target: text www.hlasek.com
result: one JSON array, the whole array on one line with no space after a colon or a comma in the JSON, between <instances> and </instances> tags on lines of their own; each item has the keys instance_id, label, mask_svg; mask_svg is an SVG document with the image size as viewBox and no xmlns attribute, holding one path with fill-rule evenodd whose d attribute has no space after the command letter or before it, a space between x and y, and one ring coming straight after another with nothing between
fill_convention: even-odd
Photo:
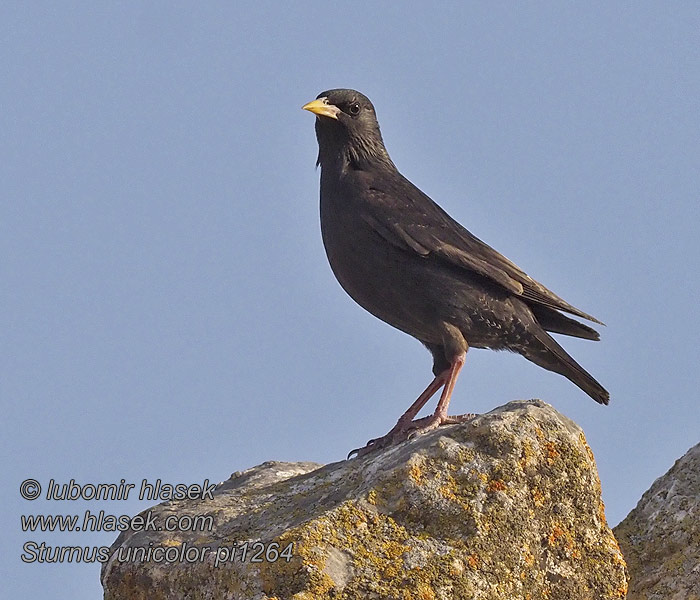
<instances>
[{"instance_id":1,"label":"text www.hlasek.com","mask_svg":"<svg viewBox=\"0 0 700 600\"><path fill-rule=\"evenodd\" d=\"M128 515L118 516L107 514L103 511L94 514L88 510L81 516L77 515L21 515L21 527L24 532L35 531L49 532L58 531L66 532L83 531L109 531L113 532L131 530L136 532L145 531L211 531L214 523L212 515L181 516L171 515L164 519L162 525L158 522L158 517L152 511L132 517Z\"/></svg>"}]
</instances>

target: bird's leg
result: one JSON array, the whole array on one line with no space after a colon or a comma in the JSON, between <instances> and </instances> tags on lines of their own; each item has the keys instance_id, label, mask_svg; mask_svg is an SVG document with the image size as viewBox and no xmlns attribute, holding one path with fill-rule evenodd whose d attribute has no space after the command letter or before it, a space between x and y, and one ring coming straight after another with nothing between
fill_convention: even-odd
<instances>
[{"instance_id":1,"label":"bird's leg","mask_svg":"<svg viewBox=\"0 0 700 600\"><path fill-rule=\"evenodd\" d=\"M436 376L432 381L416 400L398 420L396 424L389 433L403 432L411 428L414 418L432 396L442 387L446 384L447 380L445 376L446 371Z\"/></svg>"},{"instance_id":2,"label":"bird's leg","mask_svg":"<svg viewBox=\"0 0 700 600\"><path fill-rule=\"evenodd\" d=\"M426 432L444 424L452 424L465 422L476 416L470 413L461 415L449 416L447 412L452 392L459 374L465 362L466 352L463 352L454 357L449 368L439 375L445 378L445 384L440 399L433 415L413 422L412 434Z\"/></svg>"},{"instance_id":3,"label":"bird's leg","mask_svg":"<svg viewBox=\"0 0 700 600\"><path fill-rule=\"evenodd\" d=\"M365 447L353 450L349 453L348 457L355 455L359 458L374 451L405 440L411 436L431 430L443 424L461 423L473 418L475 414L467 414L452 416L446 415L451 395L460 371L465 363L466 352L462 352L454 357L448 368L438 375L434 379L409 408L399 419L396 424L386 435L369 441ZM431 415L414 421L415 417L427 402L442 386L443 390L435 412Z\"/></svg>"},{"instance_id":4,"label":"bird's leg","mask_svg":"<svg viewBox=\"0 0 700 600\"><path fill-rule=\"evenodd\" d=\"M438 374L433 380L408 409L398 420L395 426L385 435L379 438L372 439L368 441L365 447L352 450L348 455L348 459L353 455L360 457L376 450L407 439L409 432L413 430L414 426L414 418L423 407L438 390L446 384L448 371Z\"/></svg>"}]
</instances>

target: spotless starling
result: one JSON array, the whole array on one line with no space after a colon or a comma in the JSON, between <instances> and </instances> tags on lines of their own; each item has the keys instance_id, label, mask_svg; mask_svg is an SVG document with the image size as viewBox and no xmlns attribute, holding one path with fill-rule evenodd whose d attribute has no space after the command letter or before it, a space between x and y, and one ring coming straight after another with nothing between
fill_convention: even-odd
<instances>
[{"instance_id":1,"label":"spotless starling","mask_svg":"<svg viewBox=\"0 0 700 600\"><path fill-rule=\"evenodd\" d=\"M519 267L466 230L397 170L383 143L374 106L366 96L351 89L334 89L323 92L302 108L316 114L315 128L319 147L321 228L323 241L332 270L342 287L358 304L378 318L420 340L432 354L434 379L388 433L354 452L361 456L405 439L413 433L427 431L444 424L464 422L475 415L448 416L447 411L451 395L469 347L514 351L543 368L565 376L598 403L608 404L610 394L550 336L549 332L598 341L597 331L561 313L566 313L601 324L597 319L571 305L526 274ZM433 415L416 420L420 410L438 390L443 389Z\"/></svg>"}]
</instances>

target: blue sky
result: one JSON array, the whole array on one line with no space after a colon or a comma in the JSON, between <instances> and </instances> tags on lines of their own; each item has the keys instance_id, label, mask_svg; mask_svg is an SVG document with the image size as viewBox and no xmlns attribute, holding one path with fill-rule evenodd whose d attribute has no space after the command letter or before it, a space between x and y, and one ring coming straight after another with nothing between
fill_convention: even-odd
<instances>
[{"instance_id":1,"label":"blue sky","mask_svg":"<svg viewBox=\"0 0 700 600\"><path fill-rule=\"evenodd\" d=\"M30 502L19 498L20 481L142 482L202 483L269 460L330 462L388 429L430 380L431 358L418 342L369 316L346 296L330 273L320 239L314 118L299 107L325 89L351 86L370 96L377 109L387 148L400 170L469 229L567 300L607 322L599 343L565 339L564 346L611 391L611 406L599 407L568 381L513 355L471 350L452 399L453 412L484 412L515 399L541 397L583 427L597 460L610 523L621 521L653 481L698 440L700 428L697 309L699 292L700 84L698 3L447 3L429 9L424 3L175 3L57 4L5 3L2 8L0 198L3 448L3 578L9 597L96 598L101 594L98 564L23 564L19 557L27 539L57 545L104 546L114 541L113 532L32 534L20 531L20 514L137 513L149 502Z\"/></svg>"}]
</instances>

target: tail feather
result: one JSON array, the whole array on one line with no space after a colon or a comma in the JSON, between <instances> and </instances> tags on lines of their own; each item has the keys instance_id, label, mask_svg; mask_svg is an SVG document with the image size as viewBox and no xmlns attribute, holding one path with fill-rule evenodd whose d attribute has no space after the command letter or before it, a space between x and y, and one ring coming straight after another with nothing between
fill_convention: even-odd
<instances>
[{"instance_id":1,"label":"tail feather","mask_svg":"<svg viewBox=\"0 0 700 600\"><path fill-rule=\"evenodd\" d=\"M544 330L554 333L585 339L596 341L600 339L599 333L594 329L560 313L557 311L544 306L530 306L531 309L537 321Z\"/></svg>"},{"instance_id":2,"label":"tail feather","mask_svg":"<svg viewBox=\"0 0 700 600\"><path fill-rule=\"evenodd\" d=\"M542 367L565 376L598 403L606 405L609 403L609 394L607 390L569 355L556 341L543 330L534 334L539 344L534 344L523 354L527 359Z\"/></svg>"}]
</instances>

